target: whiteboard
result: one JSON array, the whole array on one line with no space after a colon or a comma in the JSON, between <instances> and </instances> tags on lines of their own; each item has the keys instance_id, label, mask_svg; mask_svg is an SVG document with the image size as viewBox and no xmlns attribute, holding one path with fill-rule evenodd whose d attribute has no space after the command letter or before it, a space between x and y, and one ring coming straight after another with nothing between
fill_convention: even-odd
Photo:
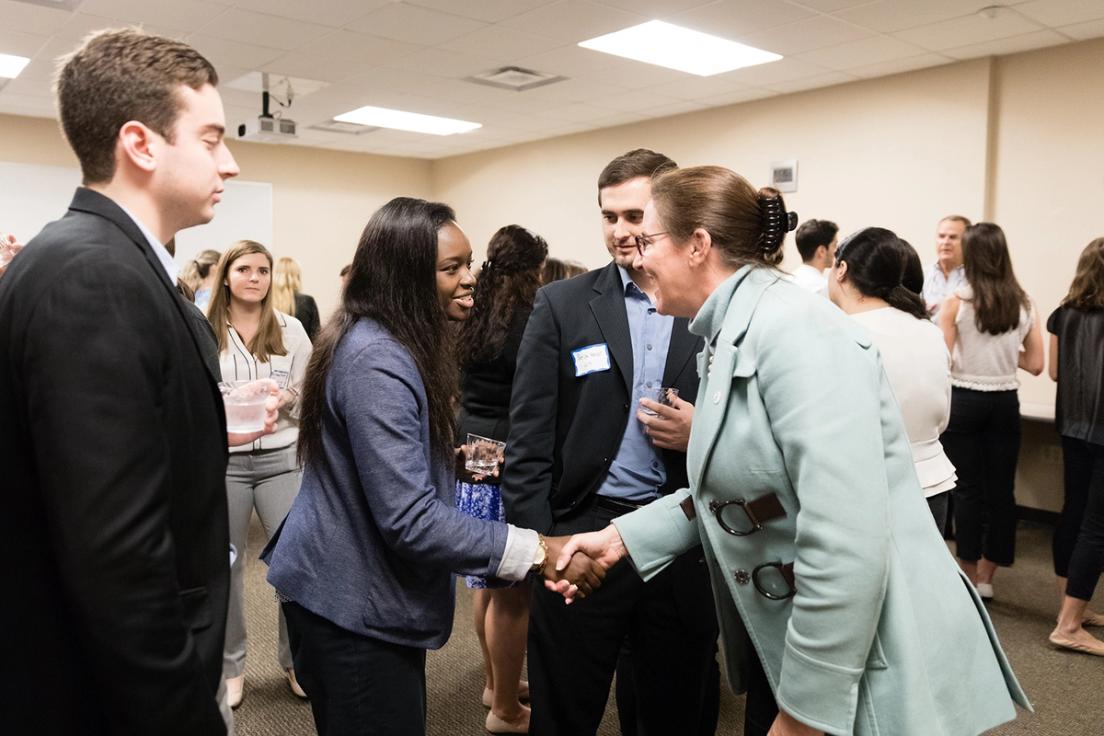
<instances>
[{"instance_id":1,"label":"whiteboard","mask_svg":"<svg viewBox=\"0 0 1104 736\"><path fill-rule=\"evenodd\" d=\"M74 191L80 184L80 171L75 168L15 163L0 161L0 224L0 236L12 233L22 242L27 242L49 222L58 219L65 213ZM176 262L182 266L193 258L199 251L209 248L222 252L235 241L242 239L256 240L273 250L273 228L272 185L268 183L228 180L220 203L215 206L215 218L209 223L181 231L176 238Z\"/></svg>"}]
</instances>

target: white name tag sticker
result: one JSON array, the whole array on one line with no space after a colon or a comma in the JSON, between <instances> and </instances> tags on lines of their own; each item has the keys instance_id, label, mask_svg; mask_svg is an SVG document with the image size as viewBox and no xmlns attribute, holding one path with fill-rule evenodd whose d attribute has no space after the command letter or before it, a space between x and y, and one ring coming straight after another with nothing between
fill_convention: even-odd
<instances>
[{"instance_id":1,"label":"white name tag sticker","mask_svg":"<svg viewBox=\"0 0 1104 736\"><path fill-rule=\"evenodd\" d=\"M596 372L608 371L612 368L607 344L601 343L580 348L572 352L575 368L575 376L577 377Z\"/></svg>"}]
</instances>

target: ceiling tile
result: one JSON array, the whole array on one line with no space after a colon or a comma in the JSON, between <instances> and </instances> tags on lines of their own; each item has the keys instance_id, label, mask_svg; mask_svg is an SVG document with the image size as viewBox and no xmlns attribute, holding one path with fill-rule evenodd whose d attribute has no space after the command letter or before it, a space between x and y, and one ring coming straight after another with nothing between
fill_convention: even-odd
<instances>
[{"instance_id":1,"label":"ceiling tile","mask_svg":"<svg viewBox=\"0 0 1104 736\"><path fill-rule=\"evenodd\" d=\"M218 68L224 65L254 69L259 68L285 53L279 49L257 46L246 43L199 35L193 35L188 37L188 42L198 50Z\"/></svg>"},{"instance_id":2,"label":"ceiling tile","mask_svg":"<svg viewBox=\"0 0 1104 736\"><path fill-rule=\"evenodd\" d=\"M1081 23L1104 18L1104 3L1100 0L1032 0L1016 6L1016 10L1039 22L1051 27L1057 27Z\"/></svg>"},{"instance_id":3,"label":"ceiling tile","mask_svg":"<svg viewBox=\"0 0 1104 736\"><path fill-rule=\"evenodd\" d=\"M873 35L873 31L827 16L817 16L790 24L743 36L740 41L762 49L787 56L791 56L816 49L854 41Z\"/></svg>"},{"instance_id":4,"label":"ceiling tile","mask_svg":"<svg viewBox=\"0 0 1104 736\"><path fill-rule=\"evenodd\" d=\"M287 50L294 50L316 41L331 33L332 29L326 26L238 9L231 9L220 15L202 28L200 32L207 36L248 43Z\"/></svg>"},{"instance_id":5,"label":"ceiling tile","mask_svg":"<svg viewBox=\"0 0 1104 736\"><path fill-rule=\"evenodd\" d=\"M351 31L340 30L329 34L298 49L301 53L377 65L420 51L422 47Z\"/></svg>"},{"instance_id":6,"label":"ceiling tile","mask_svg":"<svg viewBox=\"0 0 1104 736\"><path fill-rule=\"evenodd\" d=\"M871 78L889 75L947 64L954 60L948 57L933 53L926 53L920 55L852 68L847 70L850 74L863 78Z\"/></svg>"},{"instance_id":7,"label":"ceiling tile","mask_svg":"<svg viewBox=\"0 0 1104 736\"><path fill-rule=\"evenodd\" d=\"M235 6L244 9L297 20L307 21L333 27L339 27L350 21L392 1L390 0L313 0L308 3L301 0L232 0Z\"/></svg>"},{"instance_id":8,"label":"ceiling tile","mask_svg":"<svg viewBox=\"0 0 1104 736\"><path fill-rule=\"evenodd\" d=\"M930 50L939 51L1033 32L1041 29L1038 24L1017 14L1013 10L1008 9L991 18L975 14L952 20L948 20L895 33L895 37Z\"/></svg>"},{"instance_id":9,"label":"ceiling tile","mask_svg":"<svg viewBox=\"0 0 1104 736\"><path fill-rule=\"evenodd\" d=\"M1079 40L1086 40L1104 36L1104 20L1090 22L1064 26L1059 29L1063 34Z\"/></svg>"},{"instance_id":10,"label":"ceiling tile","mask_svg":"<svg viewBox=\"0 0 1104 736\"><path fill-rule=\"evenodd\" d=\"M30 58L36 56L46 45L50 37L22 32L0 27L0 53Z\"/></svg>"},{"instance_id":11,"label":"ceiling tile","mask_svg":"<svg viewBox=\"0 0 1104 736\"><path fill-rule=\"evenodd\" d=\"M1064 36L1052 30L1042 30L1035 32L953 49L946 49L941 53L956 59L965 59L989 56L1000 56L1035 49L1067 43L1068 39Z\"/></svg>"},{"instance_id":12,"label":"ceiling tile","mask_svg":"<svg viewBox=\"0 0 1104 736\"><path fill-rule=\"evenodd\" d=\"M738 70L725 74L726 78L733 83L750 86L768 86L772 84L822 74L830 70L811 63L790 57L778 61Z\"/></svg>"},{"instance_id":13,"label":"ceiling tile","mask_svg":"<svg viewBox=\"0 0 1104 736\"><path fill-rule=\"evenodd\" d=\"M667 19L676 14L686 12L690 10L712 4L713 0L597 0L601 4L648 17L648 19Z\"/></svg>"},{"instance_id":14,"label":"ceiling tile","mask_svg":"<svg viewBox=\"0 0 1104 736\"><path fill-rule=\"evenodd\" d=\"M346 25L347 29L424 46L433 46L477 30L485 26L483 22L403 3L389 3Z\"/></svg>"},{"instance_id":15,"label":"ceiling tile","mask_svg":"<svg viewBox=\"0 0 1104 736\"><path fill-rule=\"evenodd\" d=\"M868 4L873 0L784 0L791 4L815 10L819 12L831 13L862 5Z\"/></svg>"},{"instance_id":16,"label":"ceiling tile","mask_svg":"<svg viewBox=\"0 0 1104 736\"><path fill-rule=\"evenodd\" d=\"M605 117L609 117L609 109L587 104L574 103L566 105L542 109L539 117L559 122L580 123L590 122Z\"/></svg>"},{"instance_id":17,"label":"ceiling tile","mask_svg":"<svg viewBox=\"0 0 1104 736\"><path fill-rule=\"evenodd\" d=\"M500 25L506 28L521 30L569 44L573 44L601 35L633 26L649 20L646 16L633 14L584 0L561 0L561 1L503 21Z\"/></svg>"},{"instance_id":18,"label":"ceiling tile","mask_svg":"<svg viewBox=\"0 0 1104 736\"><path fill-rule=\"evenodd\" d=\"M545 5L551 4L552 0L464 0L460 3L455 0L410 0L410 4L456 14L490 23L495 23Z\"/></svg>"},{"instance_id":19,"label":"ceiling tile","mask_svg":"<svg viewBox=\"0 0 1104 736\"><path fill-rule=\"evenodd\" d=\"M617 61L616 57L580 47L574 44L568 44L544 52L517 58L516 65L546 73L571 77L592 75L598 70L606 67ZM633 67L640 66L633 63Z\"/></svg>"},{"instance_id":20,"label":"ceiling tile","mask_svg":"<svg viewBox=\"0 0 1104 736\"><path fill-rule=\"evenodd\" d=\"M706 6L673 16L667 20L671 22L731 39L736 39L755 32L812 17L814 13L809 10L775 0L722 0Z\"/></svg>"},{"instance_id":21,"label":"ceiling tile","mask_svg":"<svg viewBox=\"0 0 1104 736\"><path fill-rule=\"evenodd\" d=\"M815 50L801 54L797 58L834 70L842 70L923 54L925 49L888 36L879 35L835 46Z\"/></svg>"},{"instance_id":22,"label":"ceiling tile","mask_svg":"<svg viewBox=\"0 0 1104 736\"><path fill-rule=\"evenodd\" d=\"M741 103L757 99L760 99L776 95L775 91L765 88L749 87L729 93L708 98L702 101L712 107L718 107Z\"/></svg>"},{"instance_id":23,"label":"ceiling tile","mask_svg":"<svg viewBox=\"0 0 1104 736\"><path fill-rule=\"evenodd\" d=\"M597 81L627 90L636 89L667 83L674 83L701 78L681 72L650 64L610 57L611 62L592 73L580 75L584 78Z\"/></svg>"},{"instance_id":24,"label":"ceiling tile","mask_svg":"<svg viewBox=\"0 0 1104 736\"><path fill-rule=\"evenodd\" d=\"M366 63L320 57L316 55L299 52L289 52L263 66L260 70L280 75L329 82L336 82L354 75L370 71L374 66Z\"/></svg>"},{"instance_id":25,"label":"ceiling tile","mask_svg":"<svg viewBox=\"0 0 1104 736\"><path fill-rule=\"evenodd\" d=\"M415 71L443 78L459 79L495 69L500 65L484 57L438 48L426 48L401 57L386 61L384 66L400 70ZM529 68L534 67L523 65Z\"/></svg>"},{"instance_id":26,"label":"ceiling tile","mask_svg":"<svg viewBox=\"0 0 1104 736\"><path fill-rule=\"evenodd\" d=\"M85 0L79 6L80 13L108 18L128 23L139 24L151 23L159 27L188 32L193 32L208 24L227 10L229 3L210 2L205 0L189 0L185 3L174 0Z\"/></svg>"},{"instance_id":27,"label":"ceiling tile","mask_svg":"<svg viewBox=\"0 0 1104 736\"><path fill-rule=\"evenodd\" d=\"M725 74L712 77L689 77L675 81L649 87L641 92L646 95L653 93L682 100L688 100L703 99L731 92L746 86L737 82L730 81Z\"/></svg>"},{"instance_id":28,"label":"ceiling tile","mask_svg":"<svg viewBox=\"0 0 1104 736\"><path fill-rule=\"evenodd\" d=\"M643 111L652 118L657 118L668 117L702 110L711 106L706 102L685 100L684 101L648 109Z\"/></svg>"},{"instance_id":29,"label":"ceiling tile","mask_svg":"<svg viewBox=\"0 0 1104 736\"><path fill-rule=\"evenodd\" d=\"M855 81L858 77L840 72L831 72L826 74L794 80L779 82L770 85L769 88L775 91L783 93L789 93L819 88Z\"/></svg>"},{"instance_id":30,"label":"ceiling tile","mask_svg":"<svg viewBox=\"0 0 1104 736\"><path fill-rule=\"evenodd\" d=\"M661 106L672 105L686 101L673 96L663 95L646 90L646 94L632 92L616 94L590 103L594 106L604 108L608 111L637 112Z\"/></svg>"},{"instance_id":31,"label":"ceiling tile","mask_svg":"<svg viewBox=\"0 0 1104 736\"><path fill-rule=\"evenodd\" d=\"M51 34L60 29L70 17L73 12L58 9L50 8L9 0L0 0L0 16L6 29L43 35Z\"/></svg>"},{"instance_id":32,"label":"ceiling tile","mask_svg":"<svg viewBox=\"0 0 1104 736\"><path fill-rule=\"evenodd\" d=\"M892 32L952 19L969 17L982 8L996 4L996 0L925 0L918 2L907 0L880 0L865 5L835 13L836 17L882 32Z\"/></svg>"},{"instance_id":33,"label":"ceiling tile","mask_svg":"<svg viewBox=\"0 0 1104 736\"><path fill-rule=\"evenodd\" d=\"M443 44L445 49L482 56L506 64L515 64L517 59L550 50L563 44L553 40L522 31L495 25L486 27Z\"/></svg>"},{"instance_id":34,"label":"ceiling tile","mask_svg":"<svg viewBox=\"0 0 1104 736\"><path fill-rule=\"evenodd\" d=\"M520 105L528 105L563 104L581 102L590 102L604 108L600 101L623 92L619 88L606 84L599 80L569 79L558 83L532 89L519 93L513 93L512 99L517 100ZM511 105L508 109L512 109L516 106Z\"/></svg>"}]
</instances>

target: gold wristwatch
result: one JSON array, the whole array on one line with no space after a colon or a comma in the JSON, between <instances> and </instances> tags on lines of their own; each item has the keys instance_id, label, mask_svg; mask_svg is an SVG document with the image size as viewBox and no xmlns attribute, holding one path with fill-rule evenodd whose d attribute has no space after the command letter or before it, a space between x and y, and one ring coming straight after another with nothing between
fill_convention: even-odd
<instances>
[{"instance_id":1,"label":"gold wristwatch","mask_svg":"<svg viewBox=\"0 0 1104 736\"><path fill-rule=\"evenodd\" d=\"M548 557L548 550L544 535L538 535L538 547L530 570L535 573L542 574Z\"/></svg>"}]
</instances>

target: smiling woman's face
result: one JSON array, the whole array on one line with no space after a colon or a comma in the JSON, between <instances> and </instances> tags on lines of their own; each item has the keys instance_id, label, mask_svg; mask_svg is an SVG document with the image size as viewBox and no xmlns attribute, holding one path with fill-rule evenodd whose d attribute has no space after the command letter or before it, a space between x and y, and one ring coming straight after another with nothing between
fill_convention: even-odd
<instances>
[{"instance_id":1,"label":"smiling woman's face","mask_svg":"<svg viewBox=\"0 0 1104 736\"><path fill-rule=\"evenodd\" d=\"M455 223L449 223L438 229L438 247L436 273L436 280L439 297L448 318L454 321L463 321L468 317L474 304L473 294L475 279L471 272L472 250L468 238Z\"/></svg>"}]
</instances>

